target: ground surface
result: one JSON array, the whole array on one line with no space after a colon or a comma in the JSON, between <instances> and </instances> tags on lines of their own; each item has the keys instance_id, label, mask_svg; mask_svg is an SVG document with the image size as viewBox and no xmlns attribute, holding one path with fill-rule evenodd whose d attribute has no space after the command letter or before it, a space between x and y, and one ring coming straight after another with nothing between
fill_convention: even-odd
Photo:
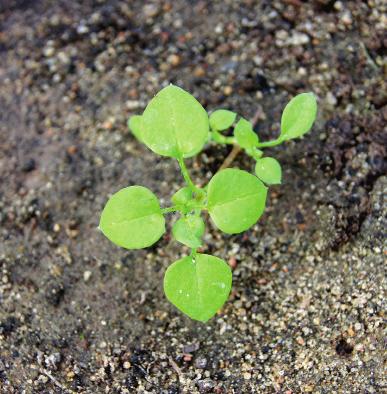
<instances>
[{"instance_id":1,"label":"ground surface","mask_svg":"<svg viewBox=\"0 0 387 394\"><path fill-rule=\"evenodd\" d=\"M386 251L382 246L385 228L385 160L387 111L383 70L385 7L383 0L354 1L304 0L236 1L62 1L1 0L0 5L0 388L3 393L321 393L383 393L387 385L383 376ZM129 252L116 248L96 230L100 212L109 194L127 185L142 184L152 189L167 207L171 195L182 183L174 162L156 157L129 134L125 125L128 116L139 112L160 87L171 81L193 93L209 110L224 106L250 118L258 109L260 121L257 129L262 140L275 137L282 106L297 92L313 90L319 97L320 115L312 133L303 140L270 150L284 166L284 185L271 189L267 211L255 228L239 236L224 236L209 225L205 250L235 264L232 295L223 310L206 325L186 319L165 300L161 284L166 267L186 252L166 236L149 250ZM204 182L221 164L228 150L209 146L196 161L189 162L197 182ZM250 160L239 158L233 165L251 170Z\"/></svg>"}]
</instances>

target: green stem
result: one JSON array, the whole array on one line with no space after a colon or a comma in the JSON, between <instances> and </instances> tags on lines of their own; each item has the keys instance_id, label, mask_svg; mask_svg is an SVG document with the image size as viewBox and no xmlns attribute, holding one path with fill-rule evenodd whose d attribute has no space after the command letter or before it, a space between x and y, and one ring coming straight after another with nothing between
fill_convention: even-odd
<instances>
[{"instance_id":1,"label":"green stem","mask_svg":"<svg viewBox=\"0 0 387 394\"><path fill-rule=\"evenodd\" d=\"M178 157L177 160L179 165L184 179L188 186L192 192L193 193L203 194L203 190L196 186L193 182L190 177L186 166L182 157Z\"/></svg>"},{"instance_id":2,"label":"green stem","mask_svg":"<svg viewBox=\"0 0 387 394\"><path fill-rule=\"evenodd\" d=\"M281 138L278 138L278 139L270 141L259 143L258 142L257 148L261 148L272 147L276 146L284 142Z\"/></svg>"},{"instance_id":3,"label":"green stem","mask_svg":"<svg viewBox=\"0 0 387 394\"><path fill-rule=\"evenodd\" d=\"M197 248L195 248L191 249L191 251L190 255L191 255L193 259L195 259L197 252Z\"/></svg>"},{"instance_id":4,"label":"green stem","mask_svg":"<svg viewBox=\"0 0 387 394\"><path fill-rule=\"evenodd\" d=\"M225 142L223 143L227 144L232 145L236 144L237 141L236 140L234 137L225 137Z\"/></svg>"},{"instance_id":5,"label":"green stem","mask_svg":"<svg viewBox=\"0 0 387 394\"><path fill-rule=\"evenodd\" d=\"M171 207L169 207L161 209L162 214L164 214L178 211L179 209L177 207L173 206Z\"/></svg>"},{"instance_id":6,"label":"green stem","mask_svg":"<svg viewBox=\"0 0 387 394\"><path fill-rule=\"evenodd\" d=\"M217 143L224 144L229 144L231 145L236 143L236 139L233 137L228 137L224 136L217 131L215 130L213 130L211 134L212 140Z\"/></svg>"},{"instance_id":7,"label":"green stem","mask_svg":"<svg viewBox=\"0 0 387 394\"><path fill-rule=\"evenodd\" d=\"M196 203L189 204L189 203L186 205L187 207L190 211L195 210L195 211L199 210L199 212L206 209L206 206L204 204L200 203L194 204Z\"/></svg>"},{"instance_id":8,"label":"green stem","mask_svg":"<svg viewBox=\"0 0 387 394\"><path fill-rule=\"evenodd\" d=\"M245 149L246 154L250 156L256 160L260 159L262 157L263 153L264 152L260 150L255 148L247 148L249 149Z\"/></svg>"}]
</instances>

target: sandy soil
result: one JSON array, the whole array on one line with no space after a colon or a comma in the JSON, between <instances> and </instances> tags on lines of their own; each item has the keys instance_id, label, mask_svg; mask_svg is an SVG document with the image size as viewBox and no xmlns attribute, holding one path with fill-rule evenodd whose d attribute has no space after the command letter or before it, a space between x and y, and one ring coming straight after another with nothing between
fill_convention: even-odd
<instances>
[{"instance_id":1,"label":"sandy soil","mask_svg":"<svg viewBox=\"0 0 387 394\"><path fill-rule=\"evenodd\" d=\"M383 373L386 281L385 246L386 139L385 26L386 7L382 0L355 1L301 0L144 1L2 0L0 4L0 392L8 393L382 393L387 387ZM151 188L167 207L170 197L182 184L175 162L155 156L129 134L125 123L131 114L140 113L150 98L170 81L193 93L209 111L223 106L250 118L259 109L258 132L262 140L276 136L282 107L296 92L313 91L319 96L319 117L312 133L302 140L270 150L284 167L284 185L271 189L266 214L254 228L239 236L224 236L208 224L205 250L234 264L232 295L223 310L206 325L188 320L166 302L161 285L165 267L187 252L166 236L150 249L130 252L116 248L96 230L100 212L109 194L127 185L140 184ZM196 159L188 163L197 182L206 182L223 161L229 149L210 146ZM250 170L253 163L241 156L233 165Z\"/></svg>"}]
</instances>

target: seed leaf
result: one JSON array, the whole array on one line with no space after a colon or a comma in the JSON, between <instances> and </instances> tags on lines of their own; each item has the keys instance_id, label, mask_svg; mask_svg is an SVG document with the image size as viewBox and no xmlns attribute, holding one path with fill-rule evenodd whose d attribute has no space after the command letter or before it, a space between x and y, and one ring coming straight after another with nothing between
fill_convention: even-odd
<instances>
[{"instance_id":1,"label":"seed leaf","mask_svg":"<svg viewBox=\"0 0 387 394\"><path fill-rule=\"evenodd\" d=\"M281 184L282 175L282 171L280 163L275 159L270 157L267 157L257 160L255 168L255 172L258 178L268 185Z\"/></svg>"},{"instance_id":2,"label":"seed leaf","mask_svg":"<svg viewBox=\"0 0 387 394\"><path fill-rule=\"evenodd\" d=\"M101 215L99 227L105 236L111 241L117 245L127 249L139 249L147 247L155 243L162 235L165 231L165 221L161 211L157 197L147 188L140 186L132 186L121 189L110 198L105 206Z\"/></svg>"},{"instance_id":3,"label":"seed leaf","mask_svg":"<svg viewBox=\"0 0 387 394\"><path fill-rule=\"evenodd\" d=\"M221 131L225 130L232 126L235 120L237 114L234 112L228 110L221 109L214 111L210 116L209 121L212 130Z\"/></svg>"},{"instance_id":4,"label":"seed leaf","mask_svg":"<svg viewBox=\"0 0 387 394\"><path fill-rule=\"evenodd\" d=\"M257 135L254 131L252 126L250 122L243 118L241 118L236 125L234 131L234 135L239 145L244 149L253 148L257 146L259 140Z\"/></svg>"},{"instance_id":5,"label":"seed leaf","mask_svg":"<svg viewBox=\"0 0 387 394\"><path fill-rule=\"evenodd\" d=\"M174 225L172 231L174 237L178 241L189 247L193 248L197 248L202 245L201 238L204 234L205 226L203 219L197 216L190 215L185 217L180 218Z\"/></svg>"},{"instance_id":6,"label":"seed leaf","mask_svg":"<svg viewBox=\"0 0 387 394\"><path fill-rule=\"evenodd\" d=\"M182 156L189 157L199 152L208 139L209 131L209 122L207 113L198 101L191 94L176 86L170 85L163 89L150 101L143 114L143 128L141 134L142 141L154 152L163 156L167 156L177 158Z\"/></svg>"},{"instance_id":7,"label":"seed leaf","mask_svg":"<svg viewBox=\"0 0 387 394\"><path fill-rule=\"evenodd\" d=\"M310 130L315 120L317 112L317 103L315 95L312 93L303 93L294 97L286 106L283 112L281 120L281 133L280 138L283 140L288 140L300 137Z\"/></svg>"},{"instance_id":8,"label":"seed leaf","mask_svg":"<svg viewBox=\"0 0 387 394\"><path fill-rule=\"evenodd\" d=\"M198 254L194 257L188 256L177 261L168 267L164 279L164 289L167 299L176 307L191 318L200 321L205 322L215 315L225 302L229 295L232 283L232 275L230 267L222 260L214 256L203 254Z\"/></svg>"},{"instance_id":9,"label":"seed leaf","mask_svg":"<svg viewBox=\"0 0 387 394\"><path fill-rule=\"evenodd\" d=\"M215 174L208 184L208 210L212 219L217 227L224 232L230 234L239 233L244 231L255 224L264 211L267 193L267 189L261 181L253 175L245 171L237 169L225 169Z\"/></svg>"},{"instance_id":10,"label":"seed leaf","mask_svg":"<svg viewBox=\"0 0 387 394\"><path fill-rule=\"evenodd\" d=\"M128 126L129 128L132 132L135 137L141 142L142 142L143 125L143 121L142 116L138 115L134 115L132 116L131 116L128 122Z\"/></svg>"}]
</instances>

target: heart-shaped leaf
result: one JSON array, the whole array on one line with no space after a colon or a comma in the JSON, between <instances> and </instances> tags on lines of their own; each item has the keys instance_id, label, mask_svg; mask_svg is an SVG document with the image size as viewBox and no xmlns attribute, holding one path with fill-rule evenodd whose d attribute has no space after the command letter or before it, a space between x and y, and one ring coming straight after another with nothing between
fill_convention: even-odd
<instances>
[{"instance_id":1,"label":"heart-shaped leaf","mask_svg":"<svg viewBox=\"0 0 387 394\"><path fill-rule=\"evenodd\" d=\"M237 114L234 112L228 110L221 109L214 111L210 116L209 121L212 130L221 131L225 130L232 126L235 120Z\"/></svg>"},{"instance_id":2,"label":"heart-shaped leaf","mask_svg":"<svg viewBox=\"0 0 387 394\"><path fill-rule=\"evenodd\" d=\"M303 93L294 97L286 106L283 112L281 120L281 130L280 139L284 140L288 140L300 137L310 130L316 117L317 111L317 103L315 95L312 93Z\"/></svg>"},{"instance_id":3,"label":"heart-shaped leaf","mask_svg":"<svg viewBox=\"0 0 387 394\"><path fill-rule=\"evenodd\" d=\"M273 158L269 157L265 157L256 161L255 172L258 178L262 180L265 183L269 185L279 184L281 183L282 173L281 166L277 160Z\"/></svg>"},{"instance_id":4,"label":"heart-shaped leaf","mask_svg":"<svg viewBox=\"0 0 387 394\"><path fill-rule=\"evenodd\" d=\"M243 232L256 223L264 211L267 193L267 189L261 181L253 175L245 171L237 169L225 169L215 174L208 184L208 201L207 199L208 210L212 219L217 227L224 232L231 234Z\"/></svg>"},{"instance_id":5,"label":"heart-shaped leaf","mask_svg":"<svg viewBox=\"0 0 387 394\"><path fill-rule=\"evenodd\" d=\"M200 216L188 215L181 218L174 224L172 231L175 239L183 244L192 248L196 248L200 247L202 243L200 238L204 235L205 225L203 220Z\"/></svg>"},{"instance_id":6,"label":"heart-shaped leaf","mask_svg":"<svg viewBox=\"0 0 387 394\"><path fill-rule=\"evenodd\" d=\"M127 249L139 249L147 247L155 243L162 235L165 231L165 221L161 211L157 197L147 188L140 186L132 186L120 190L111 197L105 206L101 215L99 227L105 236L111 241L117 245Z\"/></svg>"},{"instance_id":7,"label":"heart-shaped leaf","mask_svg":"<svg viewBox=\"0 0 387 394\"><path fill-rule=\"evenodd\" d=\"M182 157L189 157L199 152L208 139L209 131L209 122L207 113L198 101L191 94L176 86L171 85L161 90L150 102L143 113L142 120L142 128L141 137L143 142L153 151L161 155L177 158Z\"/></svg>"},{"instance_id":8,"label":"heart-shaped leaf","mask_svg":"<svg viewBox=\"0 0 387 394\"><path fill-rule=\"evenodd\" d=\"M236 125L234 131L234 135L238 143L241 147L246 149L248 148L252 148L256 147L259 141L257 135L254 131L251 123L245 119L241 118Z\"/></svg>"},{"instance_id":9,"label":"heart-shaped leaf","mask_svg":"<svg viewBox=\"0 0 387 394\"><path fill-rule=\"evenodd\" d=\"M214 256L203 254L198 254L194 257L188 256L177 261L168 267L164 279L164 289L166 296L171 303L184 313L194 320L205 322L215 315L227 299L229 295L232 283L232 275L230 267L222 260Z\"/></svg>"}]
</instances>

